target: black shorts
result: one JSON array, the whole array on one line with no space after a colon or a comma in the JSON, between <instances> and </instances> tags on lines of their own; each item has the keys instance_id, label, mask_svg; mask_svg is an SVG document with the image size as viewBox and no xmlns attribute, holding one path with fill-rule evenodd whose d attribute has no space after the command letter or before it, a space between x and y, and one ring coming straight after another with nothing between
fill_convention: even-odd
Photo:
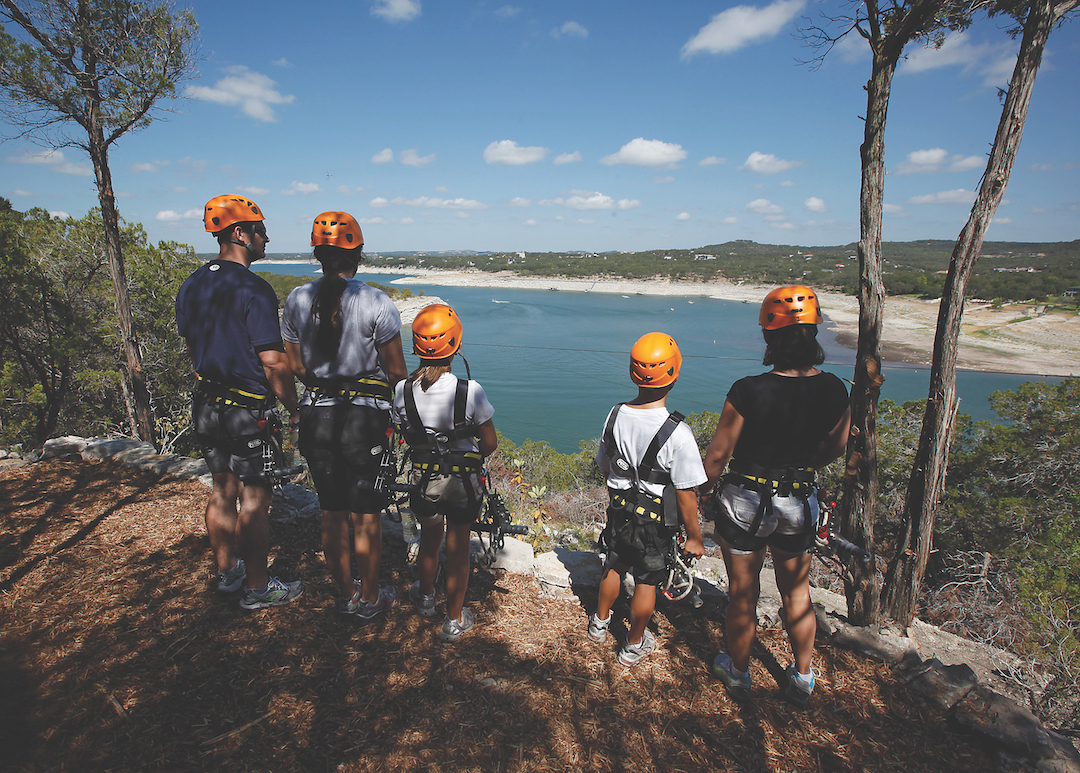
<instances>
[{"instance_id":1,"label":"black shorts","mask_svg":"<svg viewBox=\"0 0 1080 773\"><path fill-rule=\"evenodd\" d=\"M299 448L306 460L318 494L321 509L329 511L347 511L355 513L379 513L386 507L386 496L370 488L378 475L381 458L387 443L386 431L389 426L389 412L373 408L343 403L330 406L304 406L300 407ZM368 486L361 488L358 481L368 482Z\"/></svg>"},{"instance_id":2,"label":"black shorts","mask_svg":"<svg viewBox=\"0 0 1080 773\"><path fill-rule=\"evenodd\" d=\"M257 409L223 405L217 402L204 400L197 393L193 401L193 421L204 458L211 473L231 472L236 475L257 475L263 472L264 447L269 443L269 422L273 419L271 406Z\"/></svg>"},{"instance_id":3,"label":"black shorts","mask_svg":"<svg viewBox=\"0 0 1080 773\"><path fill-rule=\"evenodd\" d=\"M658 585L666 580L668 557L672 548L672 540L676 531L654 521L648 521L631 516L622 508L609 507L607 511L607 526L605 530L608 542L607 567L619 564L630 567L636 583L648 585Z\"/></svg>"}]
</instances>

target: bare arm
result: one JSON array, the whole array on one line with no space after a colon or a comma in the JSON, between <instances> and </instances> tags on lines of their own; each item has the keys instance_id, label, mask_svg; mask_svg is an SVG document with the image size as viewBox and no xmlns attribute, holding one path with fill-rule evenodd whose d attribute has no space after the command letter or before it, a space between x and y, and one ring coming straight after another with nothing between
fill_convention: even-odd
<instances>
[{"instance_id":1,"label":"bare arm","mask_svg":"<svg viewBox=\"0 0 1080 773\"><path fill-rule=\"evenodd\" d=\"M286 408L290 415L290 424L298 415L298 405L293 374L288 355L281 351L270 349L258 353L266 377L274 393Z\"/></svg>"},{"instance_id":2,"label":"bare arm","mask_svg":"<svg viewBox=\"0 0 1080 773\"><path fill-rule=\"evenodd\" d=\"M294 376L302 382L306 383L307 370L302 361L299 345L285 340L284 344L289 365Z\"/></svg>"},{"instance_id":3,"label":"bare arm","mask_svg":"<svg viewBox=\"0 0 1080 773\"><path fill-rule=\"evenodd\" d=\"M407 378L408 374L403 352L401 335L399 331L397 335L378 347L379 353L392 390L397 383Z\"/></svg>"},{"instance_id":4,"label":"bare arm","mask_svg":"<svg viewBox=\"0 0 1080 773\"><path fill-rule=\"evenodd\" d=\"M708 480L703 488L707 491L711 489L720 478L733 452L744 425L744 418L728 400L724 406L713 437L708 447L703 461Z\"/></svg>"},{"instance_id":5,"label":"bare arm","mask_svg":"<svg viewBox=\"0 0 1080 773\"><path fill-rule=\"evenodd\" d=\"M681 518L687 534L687 540L683 548L684 552L695 557L701 557L705 553L698 514L697 495L695 488L677 489L677 501Z\"/></svg>"},{"instance_id":6,"label":"bare arm","mask_svg":"<svg viewBox=\"0 0 1080 773\"><path fill-rule=\"evenodd\" d=\"M497 448L498 442L492 418L479 425L477 438L480 453L485 457L490 456Z\"/></svg>"},{"instance_id":7,"label":"bare arm","mask_svg":"<svg viewBox=\"0 0 1080 773\"><path fill-rule=\"evenodd\" d=\"M817 457L813 461L812 467L819 469L825 466L842 455L846 449L850 431L851 411L849 407L833 429L829 432Z\"/></svg>"}]
</instances>

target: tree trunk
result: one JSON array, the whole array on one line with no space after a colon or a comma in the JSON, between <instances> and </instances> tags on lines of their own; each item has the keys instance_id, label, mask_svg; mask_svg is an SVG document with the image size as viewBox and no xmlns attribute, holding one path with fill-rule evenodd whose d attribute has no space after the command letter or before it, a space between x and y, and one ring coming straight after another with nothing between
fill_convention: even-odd
<instances>
[{"instance_id":1,"label":"tree trunk","mask_svg":"<svg viewBox=\"0 0 1080 773\"><path fill-rule=\"evenodd\" d=\"M910 477L897 552L889 567L885 585L885 607L890 617L906 628L914 618L918 593L930 554L936 510L945 481L949 447L956 411L956 371L957 349L967 285L984 242L985 233L1004 194L1021 139L1034 83L1047 39L1056 18L1077 4L1078 0L1069 0L1059 5L1057 14L1051 0L1036 0L1030 4L1019 54L979 193L953 251L939 311L929 389L921 436Z\"/></svg>"},{"instance_id":2,"label":"tree trunk","mask_svg":"<svg viewBox=\"0 0 1080 773\"><path fill-rule=\"evenodd\" d=\"M872 550L878 489L877 460L876 411L883 378L879 354L884 300L882 273L881 242L884 179L884 135L892 81L898 57L879 44L874 50L872 77L867 85L867 111L861 148L860 237L858 252L860 271L859 299L860 303L859 334L853 386L851 391L852 431L849 441L840 516L841 532L859 547ZM877 622L879 615L879 589L875 566L859 564L845 585L849 618L854 624L869 625Z\"/></svg>"},{"instance_id":3,"label":"tree trunk","mask_svg":"<svg viewBox=\"0 0 1080 773\"><path fill-rule=\"evenodd\" d=\"M155 426L140 348L136 336L121 248L120 230L108 162L108 153L100 124L89 126L90 141L88 145L95 172L104 228L106 256L114 291L114 302L117 314L122 350L126 363L126 378L135 407L135 425L132 429L134 434L141 439L156 444ZM91 114L95 120L98 112L92 109Z\"/></svg>"}]
</instances>

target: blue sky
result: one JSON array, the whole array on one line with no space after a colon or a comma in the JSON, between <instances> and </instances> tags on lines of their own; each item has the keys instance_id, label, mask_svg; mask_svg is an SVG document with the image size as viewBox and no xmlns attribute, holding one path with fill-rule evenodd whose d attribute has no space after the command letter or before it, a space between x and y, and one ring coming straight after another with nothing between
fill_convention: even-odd
<instances>
[{"instance_id":1,"label":"blue sky","mask_svg":"<svg viewBox=\"0 0 1080 773\"><path fill-rule=\"evenodd\" d=\"M220 193L245 193L266 212L271 252L307 252L313 216L328 209L348 211L362 221L367 251L474 249L538 251L689 248L736 239L807 245L844 244L858 239L859 152L870 56L860 37L842 42L817 70L798 63L816 55L798 38L798 25L841 6L797 0L745 5L697 0L562 2L379 0L250 3L199 0L191 6L200 25L202 62L168 113L141 132L120 139L110 160L123 218L142 223L153 240L185 241L204 253L215 247L200 223L204 201ZM912 46L895 79L887 135L885 240L954 239L966 219L1000 115L998 88L1007 85L1018 43L1005 34L1003 21L982 21L936 50ZM1080 238L1080 86L1080 22L1070 21L1051 36L1013 176L988 239L1060 242ZM22 210L35 206L78 217L97 204L89 159L75 147L49 151L19 139L0 144L1 194Z\"/></svg>"}]
</instances>

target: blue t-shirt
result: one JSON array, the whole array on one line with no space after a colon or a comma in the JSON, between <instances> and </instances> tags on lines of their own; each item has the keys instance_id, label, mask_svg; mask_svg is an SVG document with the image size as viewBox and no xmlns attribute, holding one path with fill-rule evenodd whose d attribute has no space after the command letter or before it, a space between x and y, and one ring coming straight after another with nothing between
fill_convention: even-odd
<instances>
[{"instance_id":1,"label":"blue t-shirt","mask_svg":"<svg viewBox=\"0 0 1080 773\"><path fill-rule=\"evenodd\" d=\"M261 394L270 394L271 390L258 355L260 351L283 348L277 313L277 298L270 284L239 263L214 259L196 270L183 284L176 299L176 321L180 335L185 338L191 350L195 370L201 377L230 386Z\"/></svg>"}]
</instances>

